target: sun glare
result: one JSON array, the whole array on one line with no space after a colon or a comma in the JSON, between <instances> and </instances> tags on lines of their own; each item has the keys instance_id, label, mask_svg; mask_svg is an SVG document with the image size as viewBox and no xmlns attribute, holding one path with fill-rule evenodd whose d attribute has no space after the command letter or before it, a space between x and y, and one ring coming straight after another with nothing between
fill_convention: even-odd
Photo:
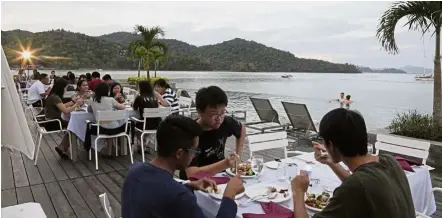
<instances>
[{"instance_id":1,"label":"sun glare","mask_svg":"<svg viewBox=\"0 0 442 218\"><path fill-rule=\"evenodd\" d=\"M27 59L31 58L31 53L28 51L23 51L22 53L22 57L26 59Z\"/></svg>"}]
</instances>

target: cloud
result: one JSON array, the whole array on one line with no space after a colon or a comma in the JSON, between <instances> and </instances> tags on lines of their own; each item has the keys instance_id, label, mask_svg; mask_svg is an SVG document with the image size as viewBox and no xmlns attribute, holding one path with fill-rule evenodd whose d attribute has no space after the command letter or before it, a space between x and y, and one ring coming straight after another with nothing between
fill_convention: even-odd
<instances>
[{"instance_id":1,"label":"cloud","mask_svg":"<svg viewBox=\"0 0 442 218\"><path fill-rule=\"evenodd\" d=\"M400 49L400 55L390 55L384 51L375 36L376 29L381 15L392 2L232 2L228 2L2 2L2 30L18 29L24 29L35 32L61 28L94 36L111 33L117 31L132 31L135 24L148 25L160 25L165 29L167 38L175 38L196 45L216 44L237 37L255 41L273 47L291 52L300 57L317 58L337 62L346 62L378 68L383 67L398 67L411 64L431 66L434 42L429 36L424 37L424 44L420 34L415 32L408 32L406 28L401 26L405 21L401 21L396 30L397 43Z\"/></svg>"}]
</instances>

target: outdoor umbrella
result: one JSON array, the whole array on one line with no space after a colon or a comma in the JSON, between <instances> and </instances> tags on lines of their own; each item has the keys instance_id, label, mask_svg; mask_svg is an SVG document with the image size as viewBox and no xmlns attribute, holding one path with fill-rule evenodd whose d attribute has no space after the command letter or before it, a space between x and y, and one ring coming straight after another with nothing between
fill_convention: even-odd
<instances>
[{"instance_id":1,"label":"outdoor umbrella","mask_svg":"<svg viewBox=\"0 0 442 218\"><path fill-rule=\"evenodd\" d=\"M31 134L17 91L13 79L3 48L1 48L1 83L2 87L1 92L1 145L21 152L30 159L33 159L35 150L35 146Z\"/></svg>"}]
</instances>

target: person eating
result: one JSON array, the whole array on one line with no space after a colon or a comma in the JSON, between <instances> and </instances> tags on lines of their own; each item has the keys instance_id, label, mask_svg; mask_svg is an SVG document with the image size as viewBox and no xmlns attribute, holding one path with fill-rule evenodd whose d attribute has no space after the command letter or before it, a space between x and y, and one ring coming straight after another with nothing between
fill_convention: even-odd
<instances>
[{"instance_id":1,"label":"person eating","mask_svg":"<svg viewBox=\"0 0 442 218\"><path fill-rule=\"evenodd\" d=\"M376 156L368 153L367 142L367 131L365 122L362 116L356 112L342 108L338 108L327 113L322 119L320 123L319 135L324 139L324 145L315 144L315 159L321 163L329 166L343 183L334 190L333 196L326 207L312 217L316 218L354 217L363 218L415 218L415 210L409 184L404 171L392 156L384 154ZM309 186L309 179L306 171L301 171L300 175L296 176L291 182L292 186L294 205L294 218L308 218L306 210L304 197ZM346 170L340 165L341 160L348 167L351 173Z\"/></svg>"},{"instance_id":2,"label":"person eating","mask_svg":"<svg viewBox=\"0 0 442 218\"><path fill-rule=\"evenodd\" d=\"M163 106L166 107L170 106L173 114L177 115L180 108L180 106L178 100L177 94L164 79L159 79L154 82L155 91L162 95L163 99L167 101L169 103L166 105L159 103Z\"/></svg>"},{"instance_id":3,"label":"person eating","mask_svg":"<svg viewBox=\"0 0 442 218\"><path fill-rule=\"evenodd\" d=\"M127 218L155 217L168 218L177 218L181 217L198 218L204 218L205 216L198 205L196 197L193 191L203 191L207 192L209 188L216 191L217 187L214 181L207 179L180 183L173 178L175 170L182 170L186 168L193 159L200 151L198 147L199 142L198 138L203 131L200 125L190 118L179 115L174 116L169 116L160 124L156 134L158 146L158 155L149 163L136 162L129 169L123 185L122 196L122 217ZM237 176L231 178L226 187L217 214L216 218L232 218L236 217L237 211L237 205L234 200L236 195L244 192L244 187L241 179Z\"/></svg>"},{"instance_id":4,"label":"person eating","mask_svg":"<svg viewBox=\"0 0 442 218\"><path fill-rule=\"evenodd\" d=\"M196 108L199 115L197 122L204 130L199 139L199 147L201 150L201 154L197 156L186 170L180 172L180 178L185 179L199 172L207 172L215 174L223 171L234 166L236 160L241 160L241 156L243 151L244 142L246 137L246 128L240 122L229 116L226 116L227 112L226 108L228 103L228 99L226 93L220 88L216 86L208 86L210 87L201 88L196 95ZM226 158L224 152L227 138L233 135L236 139L236 150Z\"/></svg>"},{"instance_id":5,"label":"person eating","mask_svg":"<svg viewBox=\"0 0 442 218\"><path fill-rule=\"evenodd\" d=\"M29 89L28 92L28 98L27 103L30 104L35 107L43 107L45 103L45 99L49 94L51 90L51 86L46 89L45 90L45 85L49 85L50 80L47 74L43 73L44 74L39 74L39 80L33 83Z\"/></svg>"},{"instance_id":6,"label":"person eating","mask_svg":"<svg viewBox=\"0 0 442 218\"><path fill-rule=\"evenodd\" d=\"M116 82L117 83L112 83L110 90L110 97L114 98L117 102L122 104L125 103L126 99L125 94L124 96L123 90L121 86L121 84Z\"/></svg>"}]
</instances>

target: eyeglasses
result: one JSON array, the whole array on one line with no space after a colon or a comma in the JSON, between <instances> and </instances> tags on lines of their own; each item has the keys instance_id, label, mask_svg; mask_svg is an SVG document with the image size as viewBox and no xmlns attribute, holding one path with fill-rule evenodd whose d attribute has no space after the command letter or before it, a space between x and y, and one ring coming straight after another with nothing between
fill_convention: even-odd
<instances>
[{"instance_id":1,"label":"eyeglasses","mask_svg":"<svg viewBox=\"0 0 442 218\"><path fill-rule=\"evenodd\" d=\"M220 114L211 115L211 118L214 120L224 118L228 113L228 111L226 110L224 111Z\"/></svg>"},{"instance_id":2,"label":"eyeglasses","mask_svg":"<svg viewBox=\"0 0 442 218\"><path fill-rule=\"evenodd\" d=\"M201 153L201 149L199 148L193 148L195 149L189 148L191 149L185 149L186 151L191 152L197 154L197 155Z\"/></svg>"}]
</instances>

